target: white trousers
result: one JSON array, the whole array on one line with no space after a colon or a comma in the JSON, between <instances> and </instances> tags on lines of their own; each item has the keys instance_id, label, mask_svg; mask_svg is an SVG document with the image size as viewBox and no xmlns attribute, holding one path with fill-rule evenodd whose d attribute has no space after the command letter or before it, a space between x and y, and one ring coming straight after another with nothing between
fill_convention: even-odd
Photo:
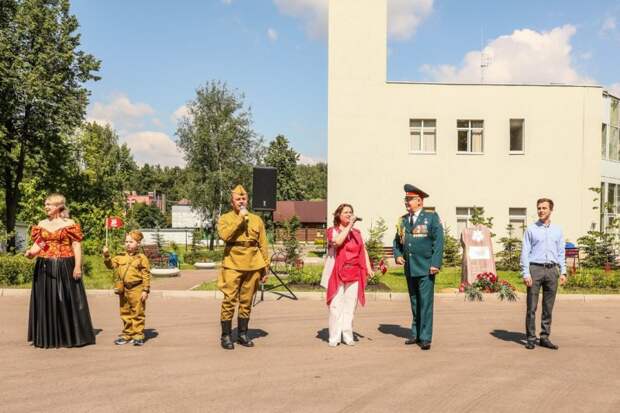
<instances>
[{"instance_id":1,"label":"white trousers","mask_svg":"<svg viewBox=\"0 0 620 413\"><path fill-rule=\"evenodd\" d=\"M341 339L347 344L352 344L354 340L352 323L355 310L357 304L358 288L358 281L352 283L340 284L336 294L332 300L329 307L329 341L330 345L336 345L340 343Z\"/></svg>"}]
</instances>

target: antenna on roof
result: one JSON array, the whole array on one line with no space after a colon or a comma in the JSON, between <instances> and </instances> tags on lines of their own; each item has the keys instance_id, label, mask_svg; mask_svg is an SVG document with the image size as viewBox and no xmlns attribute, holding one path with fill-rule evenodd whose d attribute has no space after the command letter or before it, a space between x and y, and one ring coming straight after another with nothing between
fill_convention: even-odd
<instances>
[{"instance_id":1,"label":"antenna on roof","mask_svg":"<svg viewBox=\"0 0 620 413\"><path fill-rule=\"evenodd\" d=\"M491 61L490 57L485 54L484 51L484 29L485 28L481 27L481 34L480 63L480 82L484 84L484 81L485 69L489 66Z\"/></svg>"}]
</instances>

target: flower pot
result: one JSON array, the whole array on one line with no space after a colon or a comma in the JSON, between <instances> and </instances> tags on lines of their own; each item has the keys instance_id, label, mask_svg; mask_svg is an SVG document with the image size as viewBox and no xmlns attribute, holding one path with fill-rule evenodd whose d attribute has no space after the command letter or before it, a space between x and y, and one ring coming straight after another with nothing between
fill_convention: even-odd
<instances>
[{"instance_id":1,"label":"flower pot","mask_svg":"<svg viewBox=\"0 0 620 413\"><path fill-rule=\"evenodd\" d=\"M216 263L214 262L197 262L193 264L196 269L215 269L216 267Z\"/></svg>"}]
</instances>

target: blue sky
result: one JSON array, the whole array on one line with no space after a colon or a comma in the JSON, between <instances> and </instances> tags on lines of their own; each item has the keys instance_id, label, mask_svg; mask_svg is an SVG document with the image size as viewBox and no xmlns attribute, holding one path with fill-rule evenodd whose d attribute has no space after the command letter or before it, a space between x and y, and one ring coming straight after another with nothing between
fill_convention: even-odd
<instances>
[{"instance_id":1,"label":"blue sky","mask_svg":"<svg viewBox=\"0 0 620 413\"><path fill-rule=\"evenodd\" d=\"M326 160L327 132L327 38L326 28L327 0L158 0L108 1L72 0L72 10L80 20L83 49L102 60L101 81L88 84L92 92L89 119L110 123L129 146L139 162L182 165L183 161L174 144L177 118L182 115L184 104L194 97L195 89L209 80L221 80L245 95L245 103L252 108L255 130L268 141L280 134L286 135L305 161ZM609 0L590 1L558 0L535 1L389 0L388 79L396 80L478 82L481 44L490 63L484 78L489 82L540 83L593 83L603 85L620 95L620 2Z\"/></svg>"}]
</instances>

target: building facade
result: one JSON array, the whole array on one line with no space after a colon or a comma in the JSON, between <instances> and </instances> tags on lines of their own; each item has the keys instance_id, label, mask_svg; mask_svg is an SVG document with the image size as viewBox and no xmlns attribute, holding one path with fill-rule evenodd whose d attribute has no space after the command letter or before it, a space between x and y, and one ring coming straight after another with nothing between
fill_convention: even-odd
<instances>
[{"instance_id":1,"label":"building facade","mask_svg":"<svg viewBox=\"0 0 620 413\"><path fill-rule=\"evenodd\" d=\"M455 236L467 225L475 206L483 208L485 217L493 217L493 231L502 237L509 222L518 228L536 221L536 199L543 197L552 198L556 204L554 220L564 228L566 239L573 242L589 230L599 227L609 214L620 214L620 138L618 134L618 100L598 86L484 84L444 84L393 82L387 81L387 6L385 0L340 0L329 2L328 136L328 211L333 211L340 202L350 202L364 219L360 226L365 232L379 216L385 219L390 230L384 241L389 245L397 218L405 212L403 201L403 184L412 183L430 194L424 205L438 212L443 222ZM600 214L598 196L589 188L600 188L616 201L613 211Z\"/></svg>"}]
</instances>

